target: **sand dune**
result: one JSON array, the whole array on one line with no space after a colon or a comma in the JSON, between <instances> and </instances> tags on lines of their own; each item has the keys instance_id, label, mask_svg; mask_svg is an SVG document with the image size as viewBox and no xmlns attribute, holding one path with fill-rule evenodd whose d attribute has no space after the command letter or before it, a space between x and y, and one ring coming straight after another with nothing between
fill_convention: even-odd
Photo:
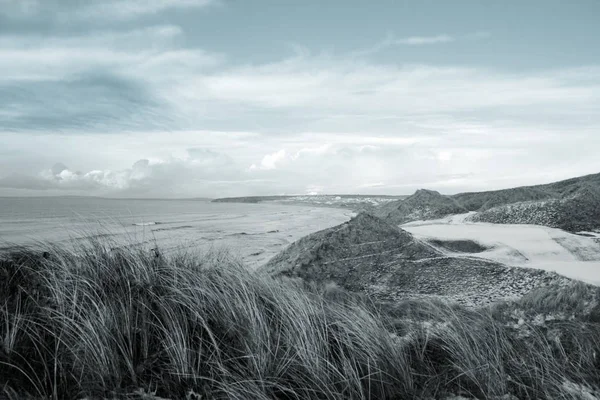
<instances>
[{"instance_id":1,"label":"sand dune","mask_svg":"<svg viewBox=\"0 0 600 400\"><path fill-rule=\"evenodd\" d=\"M487 251L479 252L475 256L504 263L513 266L536 268L555 272L568 277L595 284L600 286L600 243L595 239L574 234L558 229L534 225L511 225L467 222L471 212L435 220L411 222L400 226L419 238L430 241L435 240L447 241L470 240L487 247Z\"/></svg>"},{"instance_id":2,"label":"sand dune","mask_svg":"<svg viewBox=\"0 0 600 400\"><path fill-rule=\"evenodd\" d=\"M332 282L350 291L361 292L378 301L394 303L407 299L437 299L448 300L470 306L481 306L500 300L520 297L535 288L565 281L563 277L540 270L513 267L488 259L471 255L463 250L479 252L488 248L466 241L455 241L445 248L443 241L433 241L421 240L410 233L369 214L362 213L346 223L311 234L293 243L258 270L274 276L295 277L322 284Z\"/></svg>"}]
</instances>

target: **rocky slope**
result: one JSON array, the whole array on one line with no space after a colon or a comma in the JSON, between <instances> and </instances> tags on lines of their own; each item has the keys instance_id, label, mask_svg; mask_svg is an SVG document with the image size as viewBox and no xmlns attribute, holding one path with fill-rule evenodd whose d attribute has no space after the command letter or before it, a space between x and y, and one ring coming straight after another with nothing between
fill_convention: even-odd
<instances>
[{"instance_id":1,"label":"rocky slope","mask_svg":"<svg viewBox=\"0 0 600 400\"><path fill-rule=\"evenodd\" d=\"M385 204L375 211L375 215L395 224L401 224L410 221L436 219L452 214L457 214L467 212L465 208L459 205L455 200L448 196L443 195L436 191L421 189L404 200L395 201Z\"/></svg>"},{"instance_id":2,"label":"rocky slope","mask_svg":"<svg viewBox=\"0 0 600 400\"><path fill-rule=\"evenodd\" d=\"M502 264L481 259L468 254L461 256L448 256L430 245L417 239L407 232L378 218L362 212L350 221L338 226L309 235L292 244L262 267L261 271L276 277L294 277L321 284L334 283L350 291L365 293L375 300L383 302L393 302L409 298L436 298L449 300L471 306L478 306L502 299L520 297L534 288L568 280L555 274L537 270L508 267Z\"/></svg>"}]
</instances>

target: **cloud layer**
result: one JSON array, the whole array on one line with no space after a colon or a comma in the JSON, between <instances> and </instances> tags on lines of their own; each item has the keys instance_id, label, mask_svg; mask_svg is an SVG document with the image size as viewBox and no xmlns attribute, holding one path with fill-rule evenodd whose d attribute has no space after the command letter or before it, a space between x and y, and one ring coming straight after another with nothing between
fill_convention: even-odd
<instances>
[{"instance_id":1,"label":"cloud layer","mask_svg":"<svg viewBox=\"0 0 600 400\"><path fill-rule=\"evenodd\" d=\"M55 17L60 20L66 22L71 19L82 19L86 20L95 19L110 19L126 20L150 14L154 14L171 9L185 9L202 8L216 3L216 0L114 0L92 1L64 0L0 0L0 13L15 18L31 17L40 14L46 14L46 16Z\"/></svg>"},{"instance_id":2,"label":"cloud layer","mask_svg":"<svg viewBox=\"0 0 600 400\"><path fill-rule=\"evenodd\" d=\"M480 190L551 181L592 172L597 168L597 153L593 150L600 146L600 137L585 133L573 137L571 143L565 143L560 131L549 129L530 135L534 128L521 128L510 125L457 124L444 119L431 122L429 136L422 133L414 136L358 135L343 133L309 133L293 135L189 131L165 135L159 132L145 134L141 143L138 134L130 134L117 141L107 142L104 134L90 135L84 138L66 134L58 144L46 138L48 154L42 159L32 160L28 165L41 161L48 163L55 157L69 158L71 146L79 149L79 158L70 157L73 166L60 165L25 171L17 170L0 179L0 190L26 194L27 190L45 194L92 194L106 196L153 197L207 197L258 194L323 193L410 193L419 188L428 187L451 193L466 190ZM97 165L120 165L122 167L81 169L98 158ZM577 158L561 157L560 154L575 154ZM438 125L449 131L438 132ZM546 164L553 168L538 168ZM101 155L109 160L101 161Z\"/></svg>"},{"instance_id":3,"label":"cloud layer","mask_svg":"<svg viewBox=\"0 0 600 400\"><path fill-rule=\"evenodd\" d=\"M491 40L490 32L420 34L388 37L365 50L327 51L294 46L294 52L258 61L237 58L228 53L208 49L191 40L191 27L161 16L193 11L209 13L212 6L224 3L206 0L71 2L24 0L0 0L0 20L32 23L45 15L72 28L67 34L56 29L48 33L0 30L0 193L64 193L145 196L207 196L318 192L406 193L423 186L452 191L492 188L559 179L597 170L596 154L600 146L600 65L521 70L455 63L409 63L382 57L398 51L431 51ZM57 161L72 168L52 167Z\"/></svg>"},{"instance_id":4,"label":"cloud layer","mask_svg":"<svg viewBox=\"0 0 600 400\"><path fill-rule=\"evenodd\" d=\"M315 55L305 51L273 63L238 65L227 62L227 57L197 48L182 47L185 33L178 26L160 25L122 32L99 32L79 37L0 37L0 124L7 129L17 131L60 129L82 129L117 133L124 130L174 129L223 128L235 125L235 129L244 130L257 125L278 129L284 126L291 131L329 128L334 118L367 119L372 129L379 130L391 119L415 119L441 114L464 115L479 119L484 112L493 118L537 118L562 115L566 126L574 116L590 118L600 102L600 68L594 67L511 73L482 68L458 66L404 65L377 63L352 56ZM406 43L433 43L450 36L401 38ZM343 122L338 126L347 129Z\"/></svg>"}]
</instances>

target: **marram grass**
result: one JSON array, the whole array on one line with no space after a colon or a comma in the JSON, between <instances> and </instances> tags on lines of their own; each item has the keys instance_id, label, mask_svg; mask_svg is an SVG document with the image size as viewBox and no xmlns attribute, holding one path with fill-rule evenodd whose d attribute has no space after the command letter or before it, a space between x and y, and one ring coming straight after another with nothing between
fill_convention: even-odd
<instances>
[{"instance_id":1,"label":"marram grass","mask_svg":"<svg viewBox=\"0 0 600 400\"><path fill-rule=\"evenodd\" d=\"M113 250L105 243L94 241L71 248L51 246L45 253L34 249L16 250L0 256L0 397L69 399L94 398L283 399L384 399L443 398L452 394L478 398L585 398L600 386L600 329L593 312L585 314L579 300L593 309L598 294L588 287L543 290L520 302L503 304L492 309L472 310L441 303L414 301L393 305L376 305L332 287L308 289L290 281L278 281L250 271L225 252L214 252L201 256L185 253L162 255L152 251L122 247ZM539 314L551 315L544 303L558 309L563 301L574 314L538 325ZM547 292L569 289L563 297Z\"/></svg>"}]
</instances>

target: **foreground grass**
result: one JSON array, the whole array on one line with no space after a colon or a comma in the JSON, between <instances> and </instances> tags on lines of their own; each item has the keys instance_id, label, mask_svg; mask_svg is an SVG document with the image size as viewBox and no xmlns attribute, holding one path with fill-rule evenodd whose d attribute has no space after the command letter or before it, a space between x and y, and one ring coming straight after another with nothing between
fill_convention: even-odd
<instances>
[{"instance_id":1,"label":"foreground grass","mask_svg":"<svg viewBox=\"0 0 600 400\"><path fill-rule=\"evenodd\" d=\"M377 399L442 398L452 394L489 399L513 394L519 398L585 398L600 386L600 319L595 315L598 295L593 288L583 285L539 291L517 303L506 303L491 309L475 311L440 303L408 301L402 304L376 306L332 287L311 290L253 273L225 254L156 256L153 252L130 249L109 250L103 243L93 242L75 249L55 248L44 254L31 250L16 251L0 259L0 390L10 397L59 398L133 397L255 399Z\"/></svg>"}]
</instances>

